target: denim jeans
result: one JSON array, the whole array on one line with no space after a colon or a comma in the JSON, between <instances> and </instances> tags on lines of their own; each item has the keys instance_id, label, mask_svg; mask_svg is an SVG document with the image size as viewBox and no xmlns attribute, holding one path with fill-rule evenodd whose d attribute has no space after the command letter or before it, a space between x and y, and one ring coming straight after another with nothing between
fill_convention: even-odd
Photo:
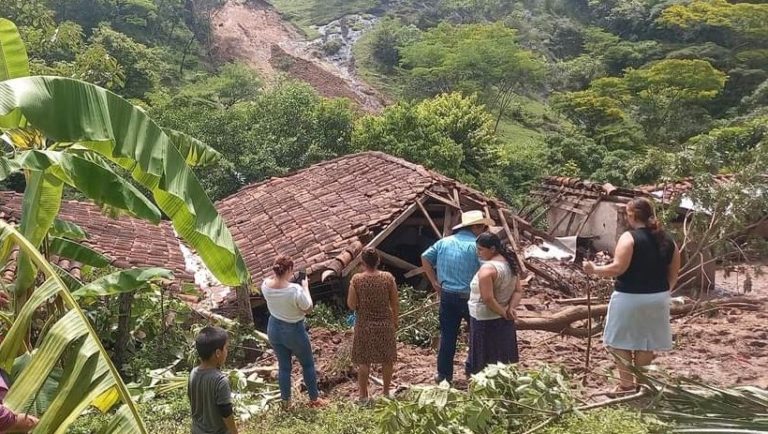
<instances>
[{"instance_id":1,"label":"denim jeans","mask_svg":"<svg viewBox=\"0 0 768 434\"><path fill-rule=\"evenodd\" d=\"M294 354L302 367L304 381L307 387L310 400L315 400L319 397L314 360L308 333L303 320L296 323L289 323L270 316L267 329L269 341L275 352L278 362L278 381L282 401L288 401L291 397L291 382L292 358Z\"/></svg>"},{"instance_id":2,"label":"denim jeans","mask_svg":"<svg viewBox=\"0 0 768 434\"><path fill-rule=\"evenodd\" d=\"M439 316L440 330L440 341L437 362L437 369L439 378L451 382L453 379L453 362L456 350L458 336L462 319L469 325L470 319L467 302L469 294L464 295L444 291L441 295L440 300ZM468 372L468 366L465 361L465 371Z\"/></svg>"}]
</instances>

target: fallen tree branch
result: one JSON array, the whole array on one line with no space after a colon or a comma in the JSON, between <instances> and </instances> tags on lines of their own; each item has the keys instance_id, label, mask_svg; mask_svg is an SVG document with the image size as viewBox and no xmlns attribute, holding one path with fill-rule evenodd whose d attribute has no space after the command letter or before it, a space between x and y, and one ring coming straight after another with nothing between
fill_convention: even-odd
<instances>
[{"instance_id":1,"label":"fallen tree branch","mask_svg":"<svg viewBox=\"0 0 768 434\"><path fill-rule=\"evenodd\" d=\"M541 317L518 317L516 324L517 330L539 330L566 334L579 337L587 337L591 332L585 329L571 326L575 322L590 319L605 317L609 308L607 304L591 306L591 312L589 306L575 306L564 309L549 316ZM731 297L722 299L708 300L701 303L708 308L723 307L734 304L756 306L767 302L767 298ZM671 315L683 315L692 312L700 304L695 301L681 305L673 305L670 309Z\"/></svg>"}]
</instances>

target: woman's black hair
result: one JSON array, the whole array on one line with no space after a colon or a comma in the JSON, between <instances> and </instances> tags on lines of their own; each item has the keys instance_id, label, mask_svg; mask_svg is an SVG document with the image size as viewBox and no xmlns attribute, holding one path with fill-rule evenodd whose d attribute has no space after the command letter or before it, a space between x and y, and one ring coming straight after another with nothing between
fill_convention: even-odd
<instances>
[{"instance_id":1,"label":"woman's black hair","mask_svg":"<svg viewBox=\"0 0 768 434\"><path fill-rule=\"evenodd\" d=\"M476 243L480 246L486 248L493 249L506 259L509 265L513 275L517 275L519 269L517 261L517 256L503 244L498 236L490 232L485 232L477 236Z\"/></svg>"},{"instance_id":2,"label":"woman's black hair","mask_svg":"<svg viewBox=\"0 0 768 434\"><path fill-rule=\"evenodd\" d=\"M642 197L638 197L627 203L626 207L632 211L636 220L644 224L649 229L656 240L659 252L663 257L667 256L674 247L661 224L656 217L653 203L649 199Z\"/></svg>"}]
</instances>

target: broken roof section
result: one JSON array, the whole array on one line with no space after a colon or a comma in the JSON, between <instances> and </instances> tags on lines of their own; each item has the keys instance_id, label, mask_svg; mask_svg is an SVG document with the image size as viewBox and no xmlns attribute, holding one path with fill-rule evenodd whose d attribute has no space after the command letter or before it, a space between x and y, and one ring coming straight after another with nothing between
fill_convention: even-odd
<instances>
[{"instance_id":1,"label":"broken roof section","mask_svg":"<svg viewBox=\"0 0 768 434\"><path fill-rule=\"evenodd\" d=\"M317 281L325 271L340 276L370 241L406 212L415 210L417 200L428 193L438 196L437 202L444 201L456 207L463 205L456 201L461 199L479 209L495 201L468 187L423 167L383 153L370 151L346 156L321 163L285 176L250 185L217 203L217 207L229 227L255 282L260 282L268 273L277 254L286 254L294 259L297 268L307 268L308 275L315 275Z\"/></svg>"},{"instance_id":2,"label":"broken roof section","mask_svg":"<svg viewBox=\"0 0 768 434\"><path fill-rule=\"evenodd\" d=\"M533 200L526 204L519 212L522 217L535 224L543 218L547 218L550 229L550 234L560 236L580 234L592 216L602 204L609 203L623 205L638 196L648 195L640 190L617 187L609 183L598 183L571 177L545 177L542 181L531 193ZM560 216L554 218L550 211L554 209L560 210Z\"/></svg>"},{"instance_id":3,"label":"broken roof section","mask_svg":"<svg viewBox=\"0 0 768 434\"><path fill-rule=\"evenodd\" d=\"M180 244L169 222L161 221L158 225L128 216L121 216L115 219L105 216L97 205L89 203L70 200L62 201L58 218L77 224L87 233L88 237L81 243L109 258L112 265L118 268L145 267L162 267L172 271L177 281L193 282L193 277L187 270L185 259L180 248ZM20 221L23 195L15 192L7 191L0 191L0 219L16 223ZM58 264L78 277L82 265L74 262L61 259L54 259ZM12 280L15 269L14 261L9 261L2 275L8 280Z\"/></svg>"},{"instance_id":4,"label":"broken roof section","mask_svg":"<svg viewBox=\"0 0 768 434\"><path fill-rule=\"evenodd\" d=\"M305 268L312 284L317 285L324 282L332 286L340 279L353 273L359 262L359 254L366 245L378 249L383 263L403 279L418 285L425 285L419 260L421 253L436 240L453 232L452 227L458 223L461 211L481 210L496 222L495 230L522 254L522 247L539 238L553 242L554 238L532 226L512 212L506 204L454 180L420 166L380 152L363 152L319 163L288 175L247 186L231 196L218 202L217 207L233 235L256 285L269 274L276 255L285 254L293 257L297 269ZM228 314L236 297L234 291L221 293L215 289L211 294L215 311ZM527 263L522 266L545 279L563 280L558 275L542 273L540 265ZM261 301L257 295L251 302L259 305ZM320 290L321 286L313 286L313 291Z\"/></svg>"}]
</instances>

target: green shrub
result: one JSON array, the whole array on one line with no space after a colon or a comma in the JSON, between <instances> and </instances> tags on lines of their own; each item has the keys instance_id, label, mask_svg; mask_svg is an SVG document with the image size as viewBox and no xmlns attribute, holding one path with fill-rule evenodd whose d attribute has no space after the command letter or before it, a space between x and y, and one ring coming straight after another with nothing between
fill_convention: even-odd
<instances>
[{"instance_id":1,"label":"green shrub","mask_svg":"<svg viewBox=\"0 0 768 434\"><path fill-rule=\"evenodd\" d=\"M341 49L343 44L341 40L337 38L331 38L321 45L321 49L325 54L330 56L338 53Z\"/></svg>"},{"instance_id":2,"label":"green shrub","mask_svg":"<svg viewBox=\"0 0 768 434\"><path fill-rule=\"evenodd\" d=\"M307 318L307 324L309 328L317 327L335 331L341 331L348 330L351 328L347 323L348 312L340 306L324 303L317 303L312 312Z\"/></svg>"},{"instance_id":3,"label":"green shrub","mask_svg":"<svg viewBox=\"0 0 768 434\"><path fill-rule=\"evenodd\" d=\"M485 433L502 433L523 431L552 416L570 410L574 403L570 388L564 375L555 369L544 367L537 371L521 371L514 365L495 364L488 367L473 377L467 392L457 390L444 383L438 386L418 387L412 389L404 399L387 401L380 409L380 428L387 433L405 432L427 434L476 432Z\"/></svg>"}]
</instances>

